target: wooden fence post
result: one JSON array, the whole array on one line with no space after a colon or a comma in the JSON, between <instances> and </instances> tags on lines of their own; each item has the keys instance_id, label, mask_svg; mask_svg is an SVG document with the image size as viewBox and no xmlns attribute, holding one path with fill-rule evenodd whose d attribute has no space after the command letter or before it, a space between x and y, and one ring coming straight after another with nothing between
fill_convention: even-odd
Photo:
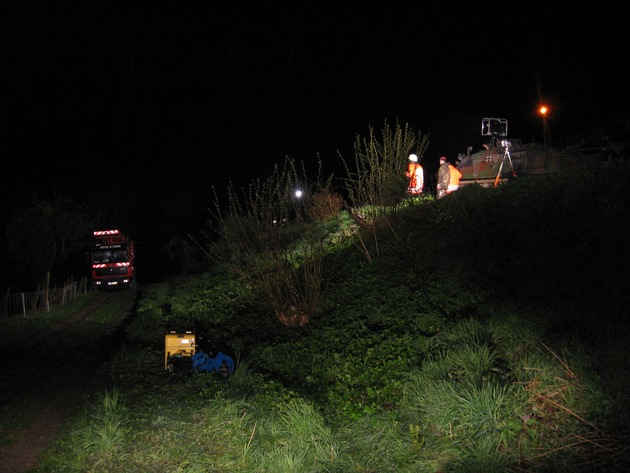
<instances>
[{"instance_id":1,"label":"wooden fence post","mask_svg":"<svg viewBox=\"0 0 630 473\"><path fill-rule=\"evenodd\" d=\"M45 309L48 313L50 311L51 307L50 308L49 294L50 276L50 272L47 272L46 275L45 297Z\"/></svg>"},{"instance_id":2,"label":"wooden fence post","mask_svg":"<svg viewBox=\"0 0 630 473\"><path fill-rule=\"evenodd\" d=\"M7 287L7 290L6 295L3 301L2 306L2 316L7 316L9 312L10 294L10 287Z\"/></svg>"}]
</instances>

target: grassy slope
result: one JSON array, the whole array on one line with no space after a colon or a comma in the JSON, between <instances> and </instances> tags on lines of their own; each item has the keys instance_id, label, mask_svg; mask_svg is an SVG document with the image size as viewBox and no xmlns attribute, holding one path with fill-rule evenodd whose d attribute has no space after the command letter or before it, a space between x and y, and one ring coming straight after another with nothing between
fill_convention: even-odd
<instances>
[{"instance_id":1,"label":"grassy slope","mask_svg":"<svg viewBox=\"0 0 630 473\"><path fill-rule=\"evenodd\" d=\"M464 188L444 200L413 207L391 218L392 227L378 236L378 257L370 264L352 247L337 255L337 270L318 317L304 330L283 329L238 281L220 275L175 281L151 288L127 334L128 344L102 376L107 389L101 403L88 410L48 454L45 469L68 464L68 471L550 471L623 471L626 465L629 368L624 355L628 342L624 309L630 293L624 278L628 266L627 231L621 223L628 220L627 163L610 163L577 175L525 179L500 189ZM227 384L210 375L182 374L167 376L162 369L163 331L173 328L193 328L213 350L224 350L239 360L239 368Z\"/></svg>"}]
</instances>

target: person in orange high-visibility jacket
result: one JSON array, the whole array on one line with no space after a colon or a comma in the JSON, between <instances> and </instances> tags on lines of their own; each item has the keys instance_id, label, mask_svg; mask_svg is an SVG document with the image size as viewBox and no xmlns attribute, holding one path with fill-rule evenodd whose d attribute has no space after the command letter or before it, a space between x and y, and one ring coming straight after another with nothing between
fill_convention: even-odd
<instances>
[{"instance_id":1,"label":"person in orange high-visibility jacket","mask_svg":"<svg viewBox=\"0 0 630 473\"><path fill-rule=\"evenodd\" d=\"M446 192L448 195L459 188L460 179L463 177L461 171L451 164L448 164L449 170L449 180L448 187Z\"/></svg>"},{"instance_id":2,"label":"person in orange high-visibility jacket","mask_svg":"<svg viewBox=\"0 0 630 473\"><path fill-rule=\"evenodd\" d=\"M422 166L418 162L418 156L412 153L409 157L409 162L407 170L405 174L410 180L409 181L407 192L411 194L416 195L423 193L424 177L423 170Z\"/></svg>"}]
</instances>

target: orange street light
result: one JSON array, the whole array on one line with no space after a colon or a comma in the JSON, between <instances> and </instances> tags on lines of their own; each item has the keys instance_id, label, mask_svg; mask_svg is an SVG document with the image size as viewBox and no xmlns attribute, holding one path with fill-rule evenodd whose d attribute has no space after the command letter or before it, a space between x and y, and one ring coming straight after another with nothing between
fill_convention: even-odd
<instances>
[{"instance_id":1,"label":"orange street light","mask_svg":"<svg viewBox=\"0 0 630 473\"><path fill-rule=\"evenodd\" d=\"M543 123L543 136L545 149L547 147L549 140L549 132L546 118L548 113L549 113L549 109L547 106L543 105L539 107L538 111L542 117Z\"/></svg>"}]
</instances>

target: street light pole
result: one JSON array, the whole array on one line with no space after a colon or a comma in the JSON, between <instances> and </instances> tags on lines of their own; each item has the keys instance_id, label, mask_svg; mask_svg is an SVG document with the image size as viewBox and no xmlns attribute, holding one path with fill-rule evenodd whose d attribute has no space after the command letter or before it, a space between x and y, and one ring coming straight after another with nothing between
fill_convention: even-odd
<instances>
[{"instance_id":1,"label":"street light pole","mask_svg":"<svg viewBox=\"0 0 630 473\"><path fill-rule=\"evenodd\" d=\"M549 165L548 158L548 154L549 134L547 120L547 114L549 113L549 109L546 105L541 105L538 111L542 117L543 125L543 135L545 152L544 165L547 169Z\"/></svg>"},{"instance_id":2,"label":"street light pole","mask_svg":"<svg viewBox=\"0 0 630 473\"><path fill-rule=\"evenodd\" d=\"M538 110L541 116L542 116L543 126L543 135L544 145L546 149L549 143L549 132L547 122L547 115L549 111L548 107L544 105L542 105Z\"/></svg>"}]
</instances>

